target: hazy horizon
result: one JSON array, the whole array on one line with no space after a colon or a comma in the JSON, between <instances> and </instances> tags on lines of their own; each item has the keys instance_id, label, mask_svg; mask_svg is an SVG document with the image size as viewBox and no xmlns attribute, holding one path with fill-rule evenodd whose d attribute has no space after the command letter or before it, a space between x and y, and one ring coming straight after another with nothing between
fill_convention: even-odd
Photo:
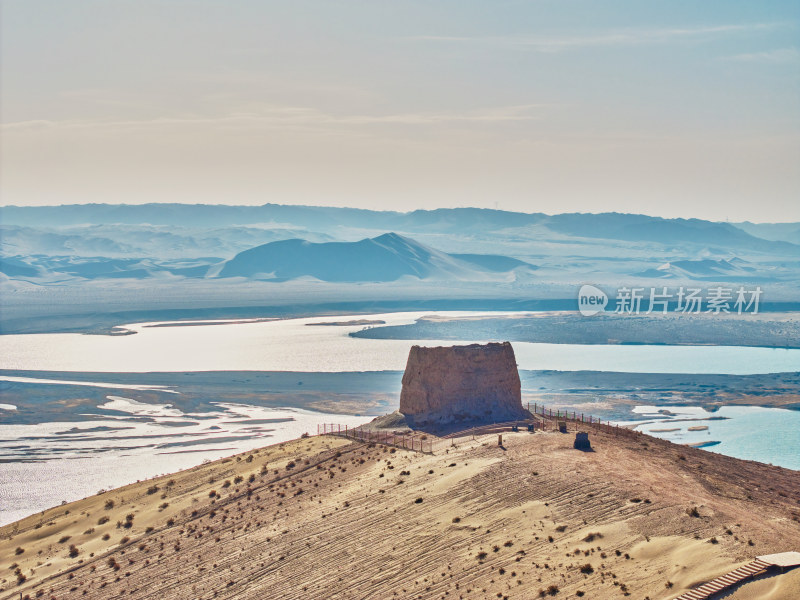
<instances>
[{"instance_id":1,"label":"hazy horizon","mask_svg":"<svg viewBox=\"0 0 800 600\"><path fill-rule=\"evenodd\" d=\"M198 2L8 0L1 5L2 206L165 203L241 205L285 204L395 210L470 207L553 214L614 212L754 223L800 221L800 4L786 1L748 2L553 2L341 2Z\"/></svg>"},{"instance_id":2,"label":"hazy horizon","mask_svg":"<svg viewBox=\"0 0 800 600\"><path fill-rule=\"evenodd\" d=\"M0 208L51 208L61 206L86 206L97 205L120 206L166 205L175 204L190 206L250 207L273 205L319 208L340 208L345 209L368 210L379 212L393 212L401 214L407 214L415 211L454 210L493 210L526 214L543 214L549 216L554 216L564 214L625 214L668 219L679 219L690 220L695 219L719 222L735 222L759 224L769 224L792 223L799 222L794 220L772 221L753 219L747 219L734 221L730 219L705 219L691 215L667 216L642 212L627 212L611 210L579 211L518 210L471 205L411 208L405 210L399 207L379 207L373 208L332 204L296 204L277 202L271 202L247 204L228 204L217 202L175 202L95 202L31 205L10 204L0 203Z\"/></svg>"}]
</instances>

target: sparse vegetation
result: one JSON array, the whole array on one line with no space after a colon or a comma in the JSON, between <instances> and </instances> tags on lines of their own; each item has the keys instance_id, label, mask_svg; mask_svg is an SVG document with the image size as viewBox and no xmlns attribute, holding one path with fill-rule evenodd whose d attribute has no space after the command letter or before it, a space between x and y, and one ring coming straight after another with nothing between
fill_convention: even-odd
<instances>
[{"instance_id":1,"label":"sparse vegetation","mask_svg":"<svg viewBox=\"0 0 800 600\"><path fill-rule=\"evenodd\" d=\"M287 573L297 566L297 555L324 556L317 548L326 546L325 530L364 535L363 523L388 523L385 547L375 548L389 560L402 560L418 535L447 531L451 535L425 537L425 548L443 555L438 564L421 561L391 590L380 577L387 564L377 565L354 554L332 564L344 581L357 569L376 583L370 593L379 598L462 597L623 598L667 595L672 588L655 547L637 554L635 560L623 553L646 539L645 535L620 536L614 520L596 517L611 507L622 522L635 517L639 532L650 532L664 515L652 512L643 493L653 494L657 507L703 519L684 521L686 542L697 534L700 542L717 540L744 549L752 522L749 515L719 511L712 496L690 496L678 503L651 480L640 481L626 472L617 488L599 488L595 475L587 470L587 480L574 487L570 467L544 474L549 485L534 486L534 495L520 485L512 491L513 503L505 504L503 482L523 471L512 461L488 464L465 453L494 452L474 444L451 450L449 457L417 455L401 450L394 454L380 445L350 444L336 440L321 453L304 455L296 448L253 454L260 463L247 467L233 457L227 466L205 467L182 475L179 489L161 479L146 481L135 487L104 494L115 497L115 511L102 511L106 498L98 497L63 519L64 509L31 519L25 534L4 545L9 555L17 544L27 549L20 562L30 584L44 588L44 597L79 597L85 588L91 597L137 597L148 584L179 568L193 574L197 597L213 597L208 581L219 581L219 588L237 590L247 581L263 592L253 574L277 564ZM544 465L540 446L548 443L547 436L531 436L531 465ZM69 570L49 580L54 569L44 565L56 557ZM324 597L324 592L312 582L302 594L311 600ZM482 488L449 481L447 475L460 481L478 476ZM456 461L463 470L447 471L448 459ZM447 543L455 535L456 551L448 554ZM3 587L14 590L11 570ZM37 520L42 524L41 534L30 533ZM347 448L337 460L333 458L336 447ZM103 526L118 521L125 531ZM254 553L251 540L264 541ZM52 591L38 582L52 580ZM736 526L729 514L741 514ZM527 460L519 451L514 460ZM168 502L158 497L168 491ZM472 569L469 580L461 574ZM156 509L168 511L162 518ZM503 473L506 464L515 468ZM797 526L787 518L787 527Z\"/></svg>"},{"instance_id":2,"label":"sparse vegetation","mask_svg":"<svg viewBox=\"0 0 800 600\"><path fill-rule=\"evenodd\" d=\"M553 596L557 595L559 592L559 588L556 584L551 584L546 589L542 589L538 592L540 597Z\"/></svg>"}]
</instances>

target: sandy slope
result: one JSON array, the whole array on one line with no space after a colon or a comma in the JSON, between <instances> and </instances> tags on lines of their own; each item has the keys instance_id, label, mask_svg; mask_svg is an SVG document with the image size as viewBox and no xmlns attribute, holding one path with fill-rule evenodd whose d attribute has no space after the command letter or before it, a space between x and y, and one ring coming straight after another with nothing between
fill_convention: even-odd
<instances>
[{"instance_id":1,"label":"sandy slope","mask_svg":"<svg viewBox=\"0 0 800 600\"><path fill-rule=\"evenodd\" d=\"M186 471L94 496L0 528L0 600L23 596L51 598L536 598L550 589L559 597L660 599L675 597L684 589L718 576L760 554L800 549L800 473L689 449L633 433L617 436L592 432L593 454L572 450L572 434L504 434L505 449L498 447L496 435L457 440L457 446L431 456L329 438L305 438ZM800 597L800 572L794 571L746 584L727 597L785 599ZM69 544L76 544L77 556L69 557ZM18 586L16 571L28 578Z\"/></svg>"}]
</instances>

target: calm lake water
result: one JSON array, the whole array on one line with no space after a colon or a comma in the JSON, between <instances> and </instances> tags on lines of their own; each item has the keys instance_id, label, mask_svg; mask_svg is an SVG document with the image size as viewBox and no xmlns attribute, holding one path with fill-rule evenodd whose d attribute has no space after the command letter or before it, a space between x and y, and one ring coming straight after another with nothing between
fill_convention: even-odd
<instances>
[{"instance_id":1,"label":"calm lake water","mask_svg":"<svg viewBox=\"0 0 800 600\"><path fill-rule=\"evenodd\" d=\"M433 346L488 341L476 339L459 342L439 340L378 340L349 337L349 333L362 329L364 325L324 326L314 324L364 319L385 321L388 325L408 324L425 315L456 317L486 315L478 312L409 312L346 317L339 316L254 322L240 322L171 326L149 323L124 326L136 334L116 336L69 334L0 335L0 368L18 370L95 372L206 371L235 370L319 372L343 372L403 370L411 345ZM725 346L599 345L554 344L513 342L520 369L573 371L584 370L627 372L747 374L800 371L800 350ZM490 313L495 315L524 313Z\"/></svg>"},{"instance_id":2,"label":"calm lake water","mask_svg":"<svg viewBox=\"0 0 800 600\"><path fill-rule=\"evenodd\" d=\"M680 444L710 444L703 449L739 458L777 465L800 471L800 411L748 406L725 406L712 413L697 407L670 407L669 411L675 414L667 417L657 414L661 407L653 406L639 406L633 411L643 416L653 416L659 420L637 426L637 430ZM707 430L689 431L690 427L696 428L707 426ZM653 431L662 429L677 429L677 431ZM725 417L721 419L704 420L710 417Z\"/></svg>"}]
</instances>

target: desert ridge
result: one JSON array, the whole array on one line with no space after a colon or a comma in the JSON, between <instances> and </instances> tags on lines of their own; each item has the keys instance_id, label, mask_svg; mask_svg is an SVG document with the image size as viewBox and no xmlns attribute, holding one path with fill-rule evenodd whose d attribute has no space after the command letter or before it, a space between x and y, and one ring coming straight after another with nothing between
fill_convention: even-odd
<instances>
[{"instance_id":1,"label":"desert ridge","mask_svg":"<svg viewBox=\"0 0 800 600\"><path fill-rule=\"evenodd\" d=\"M35 515L0 529L0 599L33 598L398 598L670 598L762 555L794 549L800 536L800 473L687 448L638 434L617 435L591 429L592 453L573 450L574 435L554 431L506 433L499 448L496 434L452 439L452 445L431 455L328 436L302 438L103 493ZM800 572L794 570L739 586L728 598L797 598Z\"/></svg>"}]
</instances>

